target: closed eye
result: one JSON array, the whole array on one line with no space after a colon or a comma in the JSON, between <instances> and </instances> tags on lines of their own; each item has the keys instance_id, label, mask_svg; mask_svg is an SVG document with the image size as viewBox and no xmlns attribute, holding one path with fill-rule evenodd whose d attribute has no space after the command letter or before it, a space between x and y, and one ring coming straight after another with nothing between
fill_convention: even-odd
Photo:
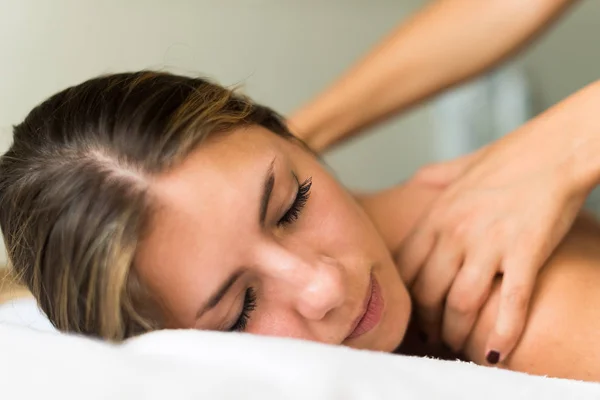
<instances>
[{"instance_id":1,"label":"closed eye","mask_svg":"<svg viewBox=\"0 0 600 400\"><path fill-rule=\"evenodd\" d=\"M291 224L296 221L299 217L302 210L306 204L310 196L310 191L312 184L312 178L309 178L302 183L298 185L297 193L294 201L290 207L278 222L278 226L285 226Z\"/></svg>"},{"instance_id":2,"label":"closed eye","mask_svg":"<svg viewBox=\"0 0 600 400\"><path fill-rule=\"evenodd\" d=\"M255 290L250 286L245 293L243 306L241 312L233 326L228 331L234 331L243 332L246 328L248 322L250 318L251 314L256 308L256 294Z\"/></svg>"}]
</instances>

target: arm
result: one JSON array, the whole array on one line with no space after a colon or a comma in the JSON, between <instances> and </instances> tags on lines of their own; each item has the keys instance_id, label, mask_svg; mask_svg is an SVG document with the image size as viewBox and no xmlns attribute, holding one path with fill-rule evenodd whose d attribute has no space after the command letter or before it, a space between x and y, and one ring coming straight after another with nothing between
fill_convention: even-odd
<instances>
[{"instance_id":1,"label":"arm","mask_svg":"<svg viewBox=\"0 0 600 400\"><path fill-rule=\"evenodd\" d=\"M426 166L411 179L404 183L385 190L372 193L356 193L355 197L375 223L393 253L399 248L403 240L448 186L448 180L461 174L474 163L487 159L495 158L497 162L488 168L503 173L508 172L509 177L513 174L525 180L524 165L529 171L532 167L535 174L549 174L542 169L550 166L553 172L562 174L559 178L561 189L568 194L576 193L583 198L600 183L600 81L589 85L502 139L492 144L471 161L471 154L449 162ZM510 183L510 179L506 178L506 183ZM521 151L514 151L515 147Z\"/></svg>"},{"instance_id":2,"label":"arm","mask_svg":"<svg viewBox=\"0 0 600 400\"><path fill-rule=\"evenodd\" d=\"M315 150L320 151L348 137L359 130L407 108L424 99L450 86L463 81L495 65L506 57L544 28L574 0L446 0L438 0L403 24L328 89L290 118L289 126Z\"/></svg>"},{"instance_id":3,"label":"arm","mask_svg":"<svg viewBox=\"0 0 600 400\"><path fill-rule=\"evenodd\" d=\"M411 289L422 328L432 339L440 336L455 352L462 349L482 306L488 301L491 283L498 272L503 274L496 324L489 332L488 342L480 357L487 355L490 363L502 362L512 352L522 332L539 271L569 230L587 195L600 180L600 83L594 83L576 93L512 133L494 143L452 184L429 198L419 200L415 193L383 201L376 196L365 200L372 210L368 212L371 217L380 220L379 227L392 251L397 249L396 262L403 279ZM391 222L395 207L405 216L403 220ZM424 184L427 174L420 173L413 182ZM407 218L411 218L416 227L401 226ZM410 198L412 203L404 202L403 198Z\"/></svg>"}]
</instances>

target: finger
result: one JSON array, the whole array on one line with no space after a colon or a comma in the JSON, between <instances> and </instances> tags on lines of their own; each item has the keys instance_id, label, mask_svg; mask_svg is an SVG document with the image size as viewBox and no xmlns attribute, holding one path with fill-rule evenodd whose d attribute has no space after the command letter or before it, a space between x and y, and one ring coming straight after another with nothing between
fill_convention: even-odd
<instances>
[{"instance_id":1,"label":"finger","mask_svg":"<svg viewBox=\"0 0 600 400\"><path fill-rule=\"evenodd\" d=\"M537 274L538 268L531 268L531 263L520 262L515 258L513 263L506 265L501 287L499 308L495 326L490 335L486 348L486 360L491 364L495 364L503 361L512 351L516 345L523 331L528 313L529 305Z\"/></svg>"},{"instance_id":2,"label":"finger","mask_svg":"<svg viewBox=\"0 0 600 400\"><path fill-rule=\"evenodd\" d=\"M400 247L395 257L395 261L402 279L409 288L413 283L417 275L419 270L433 249L437 240L434 231L427 226L427 220L426 220L406 238Z\"/></svg>"},{"instance_id":3,"label":"finger","mask_svg":"<svg viewBox=\"0 0 600 400\"><path fill-rule=\"evenodd\" d=\"M427 336L430 343L435 343L439 342L444 302L462 263L463 254L460 247L452 243L447 238L440 239L424 265L419 272L411 289L411 292L415 301L415 309L420 327Z\"/></svg>"},{"instance_id":4,"label":"finger","mask_svg":"<svg viewBox=\"0 0 600 400\"><path fill-rule=\"evenodd\" d=\"M450 162L445 163L440 163L429 165L420 169L413 177L414 180L432 186L443 188L449 185L462 175L465 169L461 164Z\"/></svg>"},{"instance_id":5,"label":"finger","mask_svg":"<svg viewBox=\"0 0 600 400\"><path fill-rule=\"evenodd\" d=\"M444 341L451 349L457 353L461 351L472 330L480 310L488 298L493 280L499 268L500 255L486 249L481 249L474 255L468 256L462 268L458 273L448 294L443 317L442 337Z\"/></svg>"}]
</instances>

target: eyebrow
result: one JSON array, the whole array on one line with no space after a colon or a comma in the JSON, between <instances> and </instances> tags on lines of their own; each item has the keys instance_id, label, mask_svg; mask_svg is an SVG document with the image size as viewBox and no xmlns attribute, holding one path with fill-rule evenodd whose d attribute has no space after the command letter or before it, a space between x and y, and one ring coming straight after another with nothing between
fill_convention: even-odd
<instances>
[{"instance_id":1,"label":"eyebrow","mask_svg":"<svg viewBox=\"0 0 600 400\"><path fill-rule=\"evenodd\" d=\"M262 196L260 204L259 215L259 221L261 226L264 226L267 211L275 181L274 165L276 158L274 158L271 162L268 169L264 179Z\"/></svg>"},{"instance_id":2,"label":"eyebrow","mask_svg":"<svg viewBox=\"0 0 600 400\"><path fill-rule=\"evenodd\" d=\"M274 165L276 158L274 158L271 162L269 166L264 180L259 212L259 221L262 227L264 225L268 206L275 181L274 169ZM198 319L207 311L214 308L222 300L225 295L240 277L244 272L240 270L229 277L217 290L209 299L204 306L201 307L196 314L196 319Z\"/></svg>"}]
</instances>

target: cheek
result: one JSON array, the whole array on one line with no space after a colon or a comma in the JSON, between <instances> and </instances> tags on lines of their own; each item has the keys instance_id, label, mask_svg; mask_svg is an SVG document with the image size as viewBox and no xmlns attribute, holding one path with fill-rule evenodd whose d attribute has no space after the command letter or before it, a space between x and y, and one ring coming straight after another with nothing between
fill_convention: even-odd
<instances>
[{"instance_id":1,"label":"cheek","mask_svg":"<svg viewBox=\"0 0 600 400\"><path fill-rule=\"evenodd\" d=\"M297 316L292 312L287 312L284 310L265 310L263 306L263 311L259 315L255 315L248 326L247 331L249 333L267 336L283 337L307 340L316 341L316 338L312 337L311 333Z\"/></svg>"},{"instance_id":2,"label":"cheek","mask_svg":"<svg viewBox=\"0 0 600 400\"><path fill-rule=\"evenodd\" d=\"M373 252L378 253L381 249L378 243L379 234L375 229L368 217L348 192L331 177L326 174L322 174L315 181L314 192L309 201L313 202L306 207L313 207L308 211L307 229L318 241L321 246L327 246L331 252L346 254L362 251L369 253Z\"/></svg>"}]
</instances>

